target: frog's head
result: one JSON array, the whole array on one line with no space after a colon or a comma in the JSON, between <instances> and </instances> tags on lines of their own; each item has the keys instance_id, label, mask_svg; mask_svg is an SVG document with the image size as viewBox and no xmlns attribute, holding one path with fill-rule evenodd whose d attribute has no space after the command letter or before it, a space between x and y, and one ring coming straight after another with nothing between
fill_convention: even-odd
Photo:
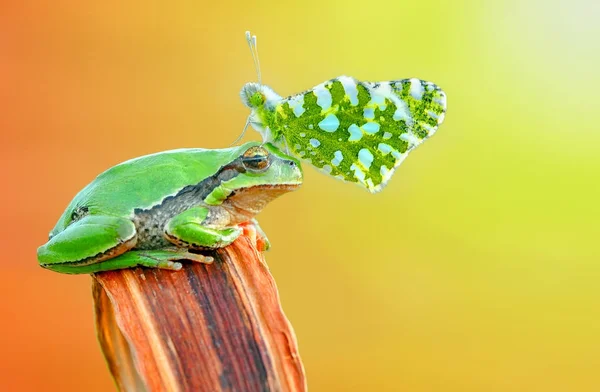
<instances>
[{"instance_id":1,"label":"frog's head","mask_svg":"<svg viewBox=\"0 0 600 392\"><path fill-rule=\"evenodd\" d=\"M281 191L291 191L296 189L301 185L303 177L302 171L300 163L297 159L285 154L272 144L268 143L263 144L256 142L251 142L238 147L239 157L236 164L237 170L239 174L230 180L223 182L223 185L234 192L239 193L247 190L251 188L258 189L267 194L272 190Z\"/></svg>"},{"instance_id":2,"label":"frog's head","mask_svg":"<svg viewBox=\"0 0 600 392\"><path fill-rule=\"evenodd\" d=\"M237 148L239 153L238 158L229 166L236 171L236 175L227 175L231 178L221 182L205 200L208 204L221 205L229 210L234 221L238 223L243 222L251 218L259 212L272 200L285 193L295 190L301 185L303 177L300 162L296 159L285 154L269 143L263 144L256 142L250 142Z\"/></svg>"},{"instance_id":3,"label":"frog's head","mask_svg":"<svg viewBox=\"0 0 600 392\"><path fill-rule=\"evenodd\" d=\"M269 87L259 83L251 82L244 85L240 93L243 103L249 108L255 110L264 107L271 110L282 98Z\"/></svg>"}]
</instances>

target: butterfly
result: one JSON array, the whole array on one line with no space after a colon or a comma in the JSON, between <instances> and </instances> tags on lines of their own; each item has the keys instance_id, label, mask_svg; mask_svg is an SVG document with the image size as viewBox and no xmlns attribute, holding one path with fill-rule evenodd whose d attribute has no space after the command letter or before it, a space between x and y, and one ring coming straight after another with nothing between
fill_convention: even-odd
<instances>
[{"instance_id":1,"label":"butterfly","mask_svg":"<svg viewBox=\"0 0 600 392\"><path fill-rule=\"evenodd\" d=\"M260 68L256 46L256 38L246 31L246 37L251 49L259 81L245 84L241 92L242 101L251 111L246 126L250 125L261 134L265 142L271 142L288 153L308 162L328 175L361 185L373 193L380 191L388 182L396 169L411 151L434 134L444 119L446 111L446 95L436 84L415 78L380 82L363 82L347 76L341 76L324 82L304 92L284 98L280 96L269 87L261 83Z\"/></svg>"}]
</instances>

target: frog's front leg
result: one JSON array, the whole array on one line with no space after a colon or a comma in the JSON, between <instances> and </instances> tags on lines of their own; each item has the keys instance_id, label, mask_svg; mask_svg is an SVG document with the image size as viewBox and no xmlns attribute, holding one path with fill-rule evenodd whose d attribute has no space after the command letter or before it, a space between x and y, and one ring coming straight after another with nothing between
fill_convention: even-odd
<instances>
[{"instance_id":1,"label":"frog's front leg","mask_svg":"<svg viewBox=\"0 0 600 392\"><path fill-rule=\"evenodd\" d=\"M254 242L257 249L262 252L267 251L271 248L271 244L267 237L265 233L260 226L257 220L253 218L250 221L240 224L240 226L243 230L245 235L253 239Z\"/></svg>"},{"instance_id":2,"label":"frog's front leg","mask_svg":"<svg viewBox=\"0 0 600 392\"><path fill-rule=\"evenodd\" d=\"M238 227L228 227L218 228L210 227L206 224L209 213L209 208L198 206L185 211L177 215L170 219L165 228L165 235L167 239L177 246L194 249L213 249L225 247L237 239L242 232L242 229Z\"/></svg>"},{"instance_id":3,"label":"frog's front leg","mask_svg":"<svg viewBox=\"0 0 600 392\"><path fill-rule=\"evenodd\" d=\"M53 237L45 244L37 249L38 259L41 266L58 272L73 273L87 273L88 267L119 256L135 246L137 239L135 226L130 219L120 217L96 215L88 215L70 225L64 230Z\"/></svg>"}]
</instances>

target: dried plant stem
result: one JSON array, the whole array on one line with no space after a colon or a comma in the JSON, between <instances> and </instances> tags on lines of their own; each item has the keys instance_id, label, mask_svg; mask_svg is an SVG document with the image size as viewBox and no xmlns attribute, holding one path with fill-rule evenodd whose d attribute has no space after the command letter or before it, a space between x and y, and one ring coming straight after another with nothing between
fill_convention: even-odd
<instances>
[{"instance_id":1,"label":"dried plant stem","mask_svg":"<svg viewBox=\"0 0 600 392\"><path fill-rule=\"evenodd\" d=\"M93 286L98 337L112 374L121 391L291 391L306 391L304 371L298 352L295 335L281 308L275 283L251 236L243 236L230 246L215 252L215 262L210 265L187 262L179 272L139 268L99 273L94 275Z\"/></svg>"}]
</instances>

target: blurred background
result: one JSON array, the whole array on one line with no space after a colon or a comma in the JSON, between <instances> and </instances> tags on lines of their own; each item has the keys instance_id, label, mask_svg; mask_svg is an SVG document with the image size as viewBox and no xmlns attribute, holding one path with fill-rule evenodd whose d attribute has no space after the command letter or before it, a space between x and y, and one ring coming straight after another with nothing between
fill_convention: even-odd
<instances>
[{"instance_id":1,"label":"blurred background","mask_svg":"<svg viewBox=\"0 0 600 392\"><path fill-rule=\"evenodd\" d=\"M259 219L274 246L266 256L279 287L285 311L296 329L311 391L600 391L600 256L598 236L600 232L600 134L598 124L600 49L600 2L588 0L468 1L356 1L172 2L122 1L86 2L60 0L27 2L4 0L0 6L0 168L1 174L0 391L108 391L114 388L95 337L89 276L60 275L39 268L35 253L72 197L100 172L124 160L144 154L181 147L225 148L240 134L248 113L237 95L244 83L257 79L243 33L248 29L257 35L264 82L285 96L306 90L323 81L344 74L371 81L417 77L435 82L448 93L448 114L438 133L408 157L383 193L372 195L357 186L333 180L307 166L303 188L270 204ZM244 139L259 139L259 134L250 130Z\"/></svg>"}]
</instances>

